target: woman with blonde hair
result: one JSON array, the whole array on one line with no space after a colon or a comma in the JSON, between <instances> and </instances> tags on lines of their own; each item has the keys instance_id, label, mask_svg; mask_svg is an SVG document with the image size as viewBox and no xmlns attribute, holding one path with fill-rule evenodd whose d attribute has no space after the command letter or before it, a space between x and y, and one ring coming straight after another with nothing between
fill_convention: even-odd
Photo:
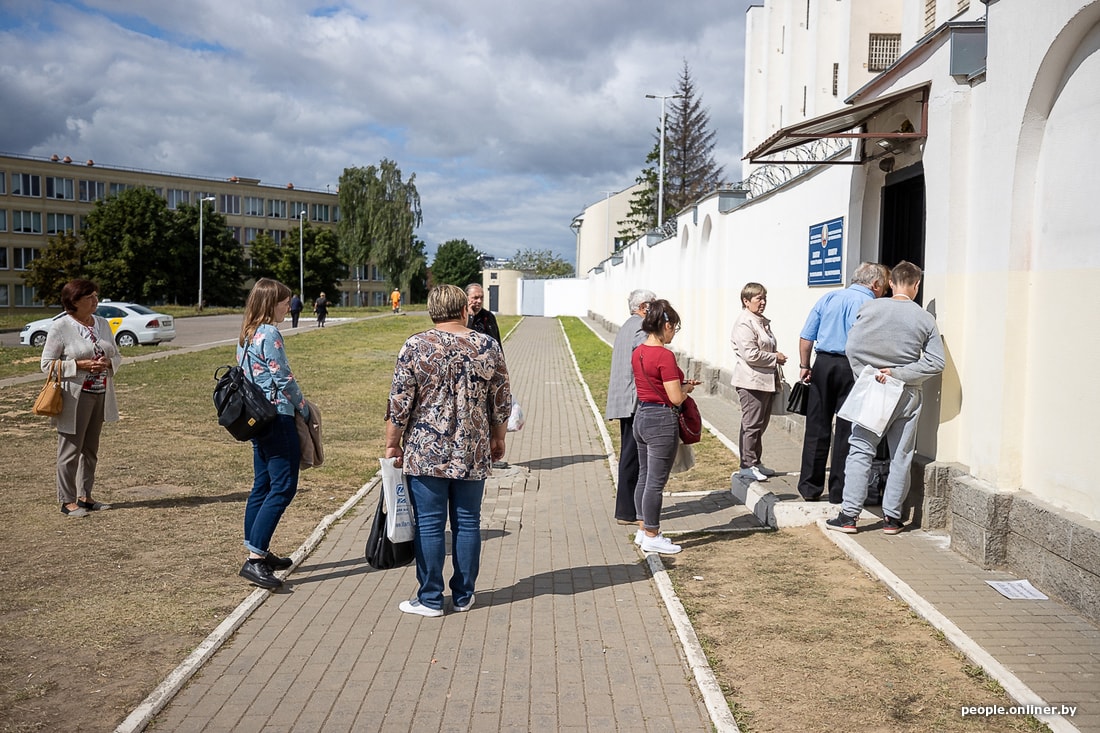
<instances>
[{"instance_id":1,"label":"woman with blonde hair","mask_svg":"<svg viewBox=\"0 0 1100 733\"><path fill-rule=\"evenodd\" d=\"M765 481L775 473L762 464L762 436L768 425L772 403L780 384L780 368L786 361L786 355L776 350L777 342L770 327L770 320L763 316L767 301L767 291L761 283L749 282L743 288L741 294L742 309L735 320L730 339L735 356L731 385L735 387L740 400L742 417L739 444L741 468L740 476L750 480Z\"/></svg>"},{"instance_id":2,"label":"woman with blonde hair","mask_svg":"<svg viewBox=\"0 0 1100 733\"><path fill-rule=\"evenodd\" d=\"M237 359L249 379L271 398L278 414L275 422L268 431L253 440L254 483L246 504L244 523L244 544L250 554L239 574L255 585L271 590L281 587L282 582L272 571L291 567L293 561L270 552L269 545L278 523L297 490L300 459L300 444L295 422L295 413L299 412L308 420L309 412L305 399L290 369L285 352L283 337L276 325L284 320L290 308L291 291L285 284L263 277L256 282L248 296L237 348Z\"/></svg>"},{"instance_id":3,"label":"woman with blonde hair","mask_svg":"<svg viewBox=\"0 0 1100 733\"><path fill-rule=\"evenodd\" d=\"M410 496L416 522L414 547L418 585L417 597L399 603L401 612L429 617L444 616L444 567L446 555L446 527L450 521L452 577L449 582L454 610L462 612L472 609L481 549L480 514L485 481L493 463L504 456L507 423L511 408L509 381L502 350L494 338L467 328L467 295L455 285L434 286L427 297L427 309L435 327L407 338L395 365L387 413L385 458L394 458L409 479Z\"/></svg>"}]
</instances>

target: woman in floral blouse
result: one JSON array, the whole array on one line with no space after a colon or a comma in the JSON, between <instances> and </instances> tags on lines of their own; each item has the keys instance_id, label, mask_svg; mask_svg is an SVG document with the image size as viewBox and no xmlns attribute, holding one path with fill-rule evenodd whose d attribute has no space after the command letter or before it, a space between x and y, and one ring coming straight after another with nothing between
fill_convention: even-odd
<instances>
[{"instance_id":1,"label":"woman in floral blouse","mask_svg":"<svg viewBox=\"0 0 1100 733\"><path fill-rule=\"evenodd\" d=\"M268 549L278 522L297 491L300 459L300 445L295 423L295 411L299 412L308 420L309 412L305 399L290 369L285 352L283 337L276 325L284 320L290 308L291 291L286 285L264 277L256 282L247 299L236 357L248 376L275 404L278 416L271 429L253 441L254 483L246 505L244 525L244 544L250 554L239 574L260 588L275 589L283 583L272 571L292 566L290 558L280 557Z\"/></svg>"},{"instance_id":2,"label":"woman in floral blouse","mask_svg":"<svg viewBox=\"0 0 1100 733\"><path fill-rule=\"evenodd\" d=\"M467 298L462 290L452 285L440 285L430 291L426 307L436 327L408 338L398 356L389 400L385 457L395 457L409 479L410 495L416 522L415 553L419 589L416 598L399 604L402 612L432 617L443 616L443 574L446 526L449 517L452 534L452 574L450 586L455 611L466 611L472 608L480 558L480 512L485 480L493 462L503 458L511 398L507 371L501 347L494 339L466 328Z\"/></svg>"}]
</instances>

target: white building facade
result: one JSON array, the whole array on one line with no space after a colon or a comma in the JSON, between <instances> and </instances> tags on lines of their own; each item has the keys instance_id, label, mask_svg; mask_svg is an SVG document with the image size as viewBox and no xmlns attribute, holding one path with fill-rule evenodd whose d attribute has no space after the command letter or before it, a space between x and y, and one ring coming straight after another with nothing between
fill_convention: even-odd
<instances>
[{"instance_id":1,"label":"white building facade","mask_svg":"<svg viewBox=\"0 0 1100 733\"><path fill-rule=\"evenodd\" d=\"M657 242L640 240L621 251L622 261L590 273L589 311L617 325L624 320L628 292L647 286L673 303L685 323L675 345L683 360L716 391L725 391L734 358L727 339L745 281L762 282L769 290L768 311L782 352L796 353L799 332L810 307L830 287L843 287L859 261L913 261L925 269L921 303L938 318L948 364L941 378L927 384L918 450L927 468L914 484L922 524L949 528L953 547L983 565L1010 567L1096 618L1100 618L1100 492L1091 470L1091 451L1099 439L1100 392L1089 386L1086 370L1100 359L1094 319L1100 308L1100 219L1093 212L1100 149L1088 142L1100 121L1100 0L1001 1L903 0L900 21L903 45L897 62L846 98L847 107L775 129L747 143L754 162L788 159L795 144L826 138L851 145L824 165L800 165L784 184L732 208L718 192L679 214L677 236ZM815 249L835 250L838 262L814 265ZM832 269L842 272L842 283L829 283ZM822 249L821 229L830 233Z\"/></svg>"}]
</instances>

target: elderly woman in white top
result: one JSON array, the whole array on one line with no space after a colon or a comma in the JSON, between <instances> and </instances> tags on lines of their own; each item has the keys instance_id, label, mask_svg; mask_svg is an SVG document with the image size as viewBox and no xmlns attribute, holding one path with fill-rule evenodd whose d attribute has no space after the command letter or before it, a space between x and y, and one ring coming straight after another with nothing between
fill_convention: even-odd
<instances>
[{"instance_id":1,"label":"elderly woman in white top","mask_svg":"<svg viewBox=\"0 0 1100 733\"><path fill-rule=\"evenodd\" d=\"M750 480L765 481L775 472L762 465L762 436L769 422L771 405L780 384L779 367L786 363L786 356L776 350L777 343L770 327L770 321L763 316L767 301L767 292L763 285L751 281L745 285L741 293L742 309L735 321L731 334L731 344L736 356L731 383L736 389L740 400L742 416L739 444L741 468L740 475Z\"/></svg>"},{"instance_id":2,"label":"elderly woman in white top","mask_svg":"<svg viewBox=\"0 0 1100 733\"><path fill-rule=\"evenodd\" d=\"M90 280L76 279L64 285L60 298L67 315L55 320L49 330L41 358L41 369L47 373L55 360L61 360L63 407L61 414L51 420L58 433L57 468L57 489L61 514L70 517L82 517L93 511L109 509L109 505L94 500L92 496L101 430L104 421L117 421L119 417L114 387L114 374L121 364L121 356L114 342L110 325L107 320L94 314L98 305L97 286Z\"/></svg>"}]
</instances>

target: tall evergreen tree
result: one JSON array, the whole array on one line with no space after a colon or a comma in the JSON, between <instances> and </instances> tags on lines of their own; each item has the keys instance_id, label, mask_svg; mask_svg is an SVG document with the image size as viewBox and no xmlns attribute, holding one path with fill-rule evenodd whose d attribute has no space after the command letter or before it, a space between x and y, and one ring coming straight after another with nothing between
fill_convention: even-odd
<instances>
[{"instance_id":1,"label":"tall evergreen tree","mask_svg":"<svg viewBox=\"0 0 1100 733\"><path fill-rule=\"evenodd\" d=\"M701 98L697 98L697 94L688 64L685 59L676 93L681 97L673 101L673 106L666 127L665 170L665 220L720 186L724 172L713 157L715 132L709 130L709 112L702 107Z\"/></svg>"},{"instance_id":2,"label":"tall evergreen tree","mask_svg":"<svg viewBox=\"0 0 1100 733\"><path fill-rule=\"evenodd\" d=\"M635 184L643 184L632 194L629 204L629 211L626 218L617 222L619 241L630 243L655 227L657 220L656 216L658 192L659 136L658 141L645 159L647 165L635 180Z\"/></svg>"}]
</instances>

